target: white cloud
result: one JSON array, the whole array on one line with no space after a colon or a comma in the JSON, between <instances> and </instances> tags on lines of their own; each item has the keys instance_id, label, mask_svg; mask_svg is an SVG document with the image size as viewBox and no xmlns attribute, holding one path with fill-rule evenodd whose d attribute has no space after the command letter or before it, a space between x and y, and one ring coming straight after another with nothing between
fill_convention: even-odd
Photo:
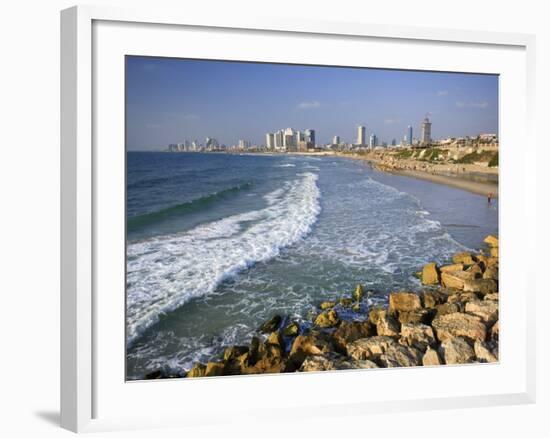
<instances>
[{"instance_id":1,"label":"white cloud","mask_svg":"<svg viewBox=\"0 0 550 438\"><path fill-rule=\"evenodd\" d=\"M489 106L488 102L484 101L480 102L474 102L470 101L468 102L460 101L456 101L456 106L460 108L476 108L483 109L488 107Z\"/></svg>"},{"instance_id":2,"label":"white cloud","mask_svg":"<svg viewBox=\"0 0 550 438\"><path fill-rule=\"evenodd\" d=\"M442 97L442 96L446 96L448 95L448 91L446 90L440 90L438 91L437 92L437 96Z\"/></svg>"},{"instance_id":3,"label":"white cloud","mask_svg":"<svg viewBox=\"0 0 550 438\"><path fill-rule=\"evenodd\" d=\"M321 105L319 101L306 101L299 103L297 106L298 109L315 109L320 107Z\"/></svg>"}]
</instances>

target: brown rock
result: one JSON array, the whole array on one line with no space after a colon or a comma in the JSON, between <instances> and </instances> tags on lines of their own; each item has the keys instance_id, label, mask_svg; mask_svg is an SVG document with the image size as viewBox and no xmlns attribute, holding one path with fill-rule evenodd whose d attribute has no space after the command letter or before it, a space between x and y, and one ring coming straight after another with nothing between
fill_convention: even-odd
<instances>
[{"instance_id":1,"label":"brown rock","mask_svg":"<svg viewBox=\"0 0 550 438\"><path fill-rule=\"evenodd\" d=\"M322 328L327 328L337 326L340 321L338 314L335 310L331 309L320 313L316 318L314 322L315 325Z\"/></svg>"},{"instance_id":2,"label":"brown rock","mask_svg":"<svg viewBox=\"0 0 550 438\"><path fill-rule=\"evenodd\" d=\"M224 361L229 361L237 358L248 352L248 347L244 346L231 346L225 349L223 357Z\"/></svg>"},{"instance_id":3,"label":"brown rock","mask_svg":"<svg viewBox=\"0 0 550 438\"><path fill-rule=\"evenodd\" d=\"M428 263L423 267L422 274L422 284L426 285L430 285L439 284L439 274L436 263Z\"/></svg>"},{"instance_id":4,"label":"brown rock","mask_svg":"<svg viewBox=\"0 0 550 438\"><path fill-rule=\"evenodd\" d=\"M442 364L441 360L437 351L429 347L428 347L422 359L422 364L425 366L437 366Z\"/></svg>"},{"instance_id":5,"label":"brown rock","mask_svg":"<svg viewBox=\"0 0 550 438\"><path fill-rule=\"evenodd\" d=\"M492 247L497 247L499 246L499 242L498 237L497 237L493 235L489 235L484 239L484 243L485 243Z\"/></svg>"},{"instance_id":6,"label":"brown rock","mask_svg":"<svg viewBox=\"0 0 550 438\"><path fill-rule=\"evenodd\" d=\"M484 294L498 292L498 286L495 280L487 279L472 279L474 280L469 280L464 283L464 291L468 292L478 292Z\"/></svg>"},{"instance_id":7,"label":"brown rock","mask_svg":"<svg viewBox=\"0 0 550 438\"><path fill-rule=\"evenodd\" d=\"M486 300L495 301L499 301L499 293L497 292L495 293L491 293L484 295L483 299Z\"/></svg>"},{"instance_id":8,"label":"brown rock","mask_svg":"<svg viewBox=\"0 0 550 438\"><path fill-rule=\"evenodd\" d=\"M459 337L454 337L454 338L445 340L441 345L446 365L447 364L460 364L469 363L473 362L476 358L474 351L470 344L463 338Z\"/></svg>"},{"instance_id":9,"label":"brown rock","mask_svg":"<svg viewBox=\"0 0 550 438\"><path fill-rule=\"evenodd\" d=\"M389 315L385 315L379 319L376 325L377 336L398 336L400 329L399 323L397 322L393 316Z\"/></svg>"},{"instance_id":10,"label":"brown rock","mask_svg":"<svg viewBox=\"0 0 550 438\"><path fill-rule=\"evenodd\" d=\"M497 257L488 257L486 266L489 267L494 267L498 269L499 263L499 258Z\"/></svg>"},{"instance_id":11,"label":"brown rock","mask_svg":"<svg viewBox=\"0 0 550 438\"><path fill-rule=\"evenodd\" d=\"M339 301L339 304L343 307L351 307L353 304L353 300L350 298L346 297L342 297Z\"/></svg>"},{"instance_id":12,"label":"brown rock","mask_svg":"<svg viewBox=\"0 0 550 438\"><path fill-rule=\"evenodd\" d=\"M355 301L359 301L363 298L364 294L364 292L363 288L361 284L358 284L352 295L352 296Z\"/></svg>"},{"instance_id":13,"label":"brown rock","mask_svg":"<svg viewBox=\"0 0 550 438\"><path fill-rule=\"evenodd\" d=\"M399 344L392 345L380 356L379 361L383 367L393 368L394 367L403 367L418 366L422 365L422 353L414 347L409 347Z\"/></svg>"},{"instance_id":14,"label":"brown rock","mask_svg":"<svg viewBox=\"0 0 550 438\"><path fill-rule=\"evenodd\" d=\"M423 306L428 309L435 308L436 305L444 303L447 299L447 295L446 295L441 292L437 290L433 291L428 290L422 292L422 298Z\"/></svg>"},{"instance_id":15,"label":"brown rock","mask_svg":"<svg viewBox=\"0 0 550 438\"><path fill-rule=\"evenodd\" d=\"M475 274L470 272L462 271L455 271L453 272L441 272L441 285L448 288L463 289L466 281L475 279Z\"/></svg>"},{"instance_id":16,"label":"brown rock","mask_svg":"<svg viewBox=\"0 0 550 438\"><path fill-rule=\"evenodd\" d=\"M334 332L332 335L332 339L336 350L344 354L346 353L348 344L358 339L371 336L375 334L375 328L370 321L363 321L365 322L356 321L348 322L344 321Z\"/></svg>"},{"instance_id":17,"label":"brown rock","mask_svg":"<svg viewBox=\"0 0 550 438\"><path fill-rule=\"evenodd\" d=\"M405 345L415 347L423 351L425 351L429 345L433 345L436 341L432 327L424 324L402 324L400 333L401 337L400 342Z\"/></svg>"},{"instance_id":18,"label":"brown rock","mask_svg":"<svg viewBox=\"0 0 550 438\"><path fill-rule=\"evenodd\" d=\"M480 317L482 321L487 322L495 322L498 318L499 308L499 304L497 301L483 300L477 300L466 303L465 311L476 316Z\"/></svg>"},{"instance_id":19,"label":"brown rock","mask_svg":"<svg viewBox=\"0 0 550 438\"><path fill-rule=\"evenodd\" d=\"M347 352L349 356L356 360L372 360L377 358L386 351L388 347L397 343L394 338L383 336L372 336L374 337L358 339L347 346Z\"/></svg>"},{"instance_id":20,"label":"brown rock","mask_svg":"<svg viewBox=\"0 0 550 438\"><path fill-rule=\"evenodd\" d=\"M474 292L463 292L461 293L453 294L448 297L447 303L451 304L454 303L458 303L462 304L466 303L470 301L477 300L479 299L478 295Z\"/></svg>"},{"instance_id":21,"label":"brown rock","mask_svg":"<svg viewBox=\"0 0 550 438\"><path fill-rule=\"evenodd\" d=\"M272 317L272 318L261 325L258 330L263 333L270 333L276 331L279 327L282 321L282 317L280 315L276 315Z\"/></svg>"},{"instance_id":22,"label":"brown rock","mask_svg":"<svg viewBox=\"0 0 550 438\"><path fill-rule=\"evenodd\" d=\"M498 246L496 247L491 247L489 251L490 251L490 256L498 258L499 256L499 248Z\"/></svg>"},{"instance_id":23,"label":"brown rock","mask_svg":"<svg viewBox=\"0 0 550 438\"><path fill-rule=\"evenodd\" d=\"M380 306L373 306L369 312L369 322L370 322L374 325L376 325L379 319L387 314L387 310Z\"/></svg>"},{"instance_id":24,"label":"brown rock","mask_svg":"<svg viewBox=\"0 0 550 438\"><path fill-rule=\"evenodd\" d=\"M216 376L220 376L223 374L224 368L224 364L220 362L207 362L206 367L204 375L205 377Z\"/></svg>"},{"instance_id":25,"label":"brown rock","mask_svg":"<svg viewBox=\"0 0 550 438\"><path fill-rule=\"evenodd\" d=\"M453 262L453 263L458 264L471 265L475 263L475 262L470 252L463 252L455 254L452 258Z\"/></svg>"},{"instance_id":26,"label":"brown rock","mask_svg":"<svg viewBox=\"0 0 550 438\"><path fill-rule=\"evenodd\" d=\"M432 326L436 333L437 338L441 341L443 341L457 337L463 337L468 338L474 341L477 340L484 341L486 337L486 327L478 316L471 315L457 312L436 317L432 323Z\"/></svg>"},{"instance_id":27,"label":"brown rock","mask_svg":"<svg viewBox=\"0 0 550 438\"><path fill-rule=\"evenodd\" d=\"M489 348L489 345L485 342L476 341L474 344L474 351L477 358L480 362L484 362L488 363L497 362L498 359Z\"/></svg>"},{"instance_id":28,"label":"brown rock","mask_svg":"<svg viewBox=\"0 0 550 438\"><path fill-rule=\"evenodd\" d=\"M437 315L438 317L444 315L460 312L462 309L461 305L459 303L453 302L455 303L446 303L439 305L436 306Z\"/></svg>"},{"instance_id":29,"label":"brown rock","mask_svg":"<svg viewBox=\"0 0 550 438\"><path fill-rule=\"evenodd\" d=\"M289 355L289 360L296 370L300 367L307 356L322 355L332 352L332 347L328 335L321 332L313 332L307 335L300 335L296 337L292 345Z\"/></svg>"},{"instance_id":30,"label":"brown rock","mask_svg":"<svg viewBox=\"0 0 550 438\"><path fill-rule=\"evenodd\" d=\"M320 309L325 310L326 310L330 309L336 306L336 302L332 301L325 301L320 304Z\"/></svg>"},{"instance_id":31,"label":"brown rock","mask_svg":"<svg viewBox=\"0 0 550 438\"><path fill-rule=\"evenodd\" d=\"M499 321L497 320L493 325L490 331L491 340L498 341L499 337Z\"/></svg>"},{"instance_id":32,"label":"brown rock","mask_svg":"<svg viewBox=\"0 0 550 438\"><path fill-rule=\"evenodd\" d=\"M482 277L484 279L488 279L498 281L498 268L494 267L487 267Z\"/></svg>"},{"instance_id":33,"label":"brown rock","mask_svg":"<svg viewBox=\"0 0 550 438\"><path fill-rule=\"evenodd\" d=\"M284 336L291 337L297 336L300 332L300 325L295 321L294 321L290 323L283 329L283 332Z\"/></svg>"},{"instance_id":34,"label":"brown rock","mask_svg":"<svg viewBox=\"0 0 550 438\"><path fill-rule=\"evenodd\" d=\"M271 333L266 342L268 344L274 345L280 347L278 348L284 349L284 342L282 337L279 331L274 331L276 332Z\"/></svg>"},{"instance_id":35,"label":"brown rock","mask_svg":"<svg viewBox=\"0 0 550 438\"><path fill-rule=\"evenodd\" d=\"M464 269L464 265L461 263L454 263L454 264L442 266L440 267L440 271L443 272L452 272L463 271Z\"/></svg>"},{"instance_id":36,"label":"brown rock","mask_svg":"<svg viewBox=\"0 0 550 438\"><path fill-rule=\"evenodd\" d=\"M481 276L483 272L482 269L479 264L476 263L476 264L470 266L467 270L467 272L471 272L472 273L477 277Z\"/></svg>"},{"instance_id":37,"label":"brown rock","mask_svg":"<svg viewBox=\"0 0 550 438\"><path fill-rule=\"evenodd\" d=\"M389 311L392 315L399 311L408 312L421 309L422 307L419 295L415 293L411 292L398 292L394 293L391 293L389 297Z\"/></svg>"},{"instance_id":38,"label":"brown rock","mask_svg":"<svg viewBox=\"0 0 550 438\"><path fill-rule=\"evenodd\" d=\"M192 378L199 377L203 377L205 376L206 366L202 364L198 363L196 363L188 372L185 377Z\"/></svg>"},{"instance_id":39,"label":"brown rock","mask_svg":"<svg viewBox=\"0 0 550 438\"><path fill-rule=\"evenodd\" d=\"M300 371L308 372L313 371L321 371L340 370L355 369L378 368L378 367L374 362L366 360L357 361L355 360L350 360L343 358L337 358L322 356L308 356L305 360L300 369Z\"/></svg>"},{"instance_id":40,"label":"brown rock","mask_svg":"<svg viewBox=\"0 0 550 438\"><path fill-rule=\"evenodd\" d=\"M417 323L430 324L434 317L436 312L435 309L422 309L409 312L399 312L398 316L398 320L401 324L412 323Z\"/></svg>"}]
</instances>

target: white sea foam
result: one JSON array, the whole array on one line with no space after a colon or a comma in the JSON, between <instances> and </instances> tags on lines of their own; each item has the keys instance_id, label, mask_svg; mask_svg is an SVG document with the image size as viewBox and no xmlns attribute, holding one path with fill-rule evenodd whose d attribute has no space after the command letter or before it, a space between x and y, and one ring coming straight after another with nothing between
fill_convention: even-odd
<instances>
[{"instance_id":1,"label":"white sea foam","mask_svg":"<svg viewBox=\"0 0 550 438\"><path fill-rule=\"evenodd\" d=\"M320 212L320 192L316 184L317 174L303 173L295 180L266 195L267 207L262 209L228 217L218 221L199 226L186 232L152 239L127 245L127 341L129 345L147 328L159 321L161 315L173 311L191 299L212 293L221 282L255 263L270 259L278 255L281 249L297 242L309 233Z\"/></svg>"},{"instance_id":2,"label":"white sea foam","mask_svg":"<svg viewBox=\"0 0 550 438\"><path fill-rule=\"evenodd\" d=\"M275 165L274 167L282 168L291 167L296 167L296 165L292 163L287 163L283 164Z\"/></svg>"}]
</instances>

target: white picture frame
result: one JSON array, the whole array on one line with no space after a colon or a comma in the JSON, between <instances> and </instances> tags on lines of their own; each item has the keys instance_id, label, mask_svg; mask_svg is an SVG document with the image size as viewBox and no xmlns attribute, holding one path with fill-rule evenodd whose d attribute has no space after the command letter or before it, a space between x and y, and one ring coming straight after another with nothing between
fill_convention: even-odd
<instances>
[{"instance_id":1,"label":"white picture frame","mask_svg":"<svg viewBox=\"0 0 550 438\"><path fill-rule=\"evenodd\" d=\"M214 414L219 422L228 421L236 415L261 417L276 405L282 415L296 416L296 406L304 416L361 415L366 413L530 403L535 401L535 274L520 256L535 248L536 175L523 158L511 156L509 143L522 140L525 154L536 153L533 130L535 37L531 35L376 25L363 23L321 22L283 18L246 17L228 22L224 17L194 15L191 11L135 10L80 5L61 12L61 414L61 427L77 432L201 424ZM123 220L119 213L121 182L120 154L125 144L118 145L122 119L120 54L179 56L181 37L198 35L191 54L211 59L220 48L215 39L227 31L235 43L225 49L229 60L245 56L254 61L259 56L253 42L247 56L243 41L260 41L269 48L262 60L282 60L275 47L301 41L307 49L334 40L334 46L372 44L372 66L424 69L491 72L503 75L501 85L501 238L503 295L501 361L497 365L363 371L325 374L215 378L186 381L185 393L211 404L207 416L200 404L169 410L162 404L146 407L148 415L124 407L137 397L169 400L181 393L181 383L171 381L131 383L119 378L125 339L115 336L124 331L124 315L120 313L120 298L110 306L109 297L100 294L110 285L124 293L124 283L120 284L121 254L111 259L105 255L106 241L120 242ZM396 383L425 378L427 372L435 382L451 378L458 379L457 387L445 389L435 384L428 392L413 383L405 390L394 389L382 398L372 376L382 383L388 374ZM366 384L373 390L355 392L326 404L319 398L320 385L326 391ZM322 54L290 55L286 61L308 63L335 56L334 64L349 65L325 44ZM306 395L298 405L284 404L284 390L292 387ZM274 403L256 407L250 395L272 389ZM229 410L208 398L215 390L222 399L229 393L234 396ZM403 56L384 60L377 43L402 51ZM437 51L437 59L422 62L411 54ZM118 209L107 223L102 212L111 205ZM452 60L452 50L458 50L464 58ZM97 151L98 145L114 144L109 150ZM506 326L513 312L514 331ZM463 382L472 382L478 386L477 392ZM105 108L112 108L107 126ZM134 46L130 47L125 34L131 35ZM147 29L147 43L139 37ZM506 284L515 293L505 294ZM106 264L119 270L108 272ZM402 47L411 47L408 57ZM110 345L107 335L115 340Z\"/></svg>"}]
</instances>

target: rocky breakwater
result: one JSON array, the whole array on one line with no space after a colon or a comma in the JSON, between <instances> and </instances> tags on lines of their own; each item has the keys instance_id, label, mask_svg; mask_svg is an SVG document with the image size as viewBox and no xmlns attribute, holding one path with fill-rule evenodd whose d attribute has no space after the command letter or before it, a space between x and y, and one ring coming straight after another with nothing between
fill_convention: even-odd
<instances>
[{"instance_id":1,"label":"rocky breakwater","mask_svg":"<svg viewBox=\"0 0 550 438\"><path fill-rule=\"evenodd\" d=\"M304 323L277 314L259 327L249 345L228 346L222 355L205 364L197 363L190 370L168 373L158 370L148 374L145 378L195 377L337 370L497 362L498 358L499 318L498 270L499 266L498 237L488 236L484 241L487 247L479 253L462 252L454 255L448 264L440 266L435 263L428 263L417 274L424 288L419 292L403 291L390 293L386 305L371 306L368 292L359 284L351 295L320 303L314 315Z\"/></svg>"}]
</instances>

